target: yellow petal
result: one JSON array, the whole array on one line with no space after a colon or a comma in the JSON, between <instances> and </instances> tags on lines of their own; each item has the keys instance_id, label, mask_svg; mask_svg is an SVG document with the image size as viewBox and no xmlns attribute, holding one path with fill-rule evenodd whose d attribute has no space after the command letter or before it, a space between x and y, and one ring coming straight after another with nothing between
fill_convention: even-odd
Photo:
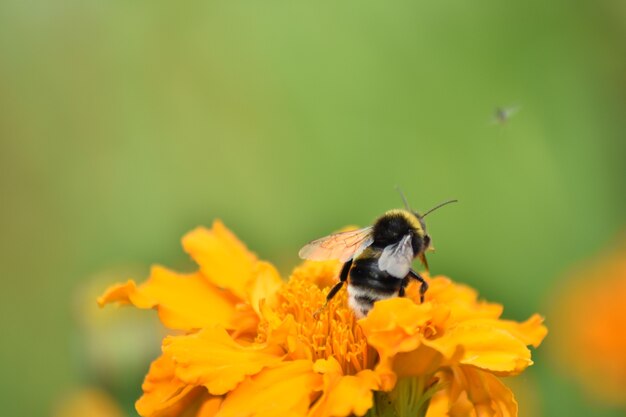
<instances>
[{"instance_id":1,"label":"yellow petal","mask_svg":"<svg viewBox=\"0 0 626 417\"><path fill-rule=\"evenodd\" d=\"M463 366L451 368L447 371L438 374L440 381L445 388L434 395L430 402L426 417L517 417L518 409L517 403L512 392L493 374L472 367Z\"/></svg>"},{"instance_id":2,"label":"yellow petal","mask_svg":"<svg viewBox=\"0 0 626 417\"><path fill-rule=\"evenodd\" d=\"M450 417L448 412L450 407L447 393L445 390L441 390L434 395L431 399L427 410L426 417Z\"/></svg>"},{"instance_id":3,"label":"yellow petal","mask_svg":"<svg viewBox=\"0 0 626 417\"><path fill-rule=\"evenodd\" d=\"M419 305L407 298L393 298L375 303L374 307L367 316L359 321L370 345L377 349L382 356L391 356L398 352L415 349L419 344L420 330L432 317L432 305L428 303Z\"/></svg>"},{"instance_id":4,"label":"yellow petal","mask_svg":"<svg viewBox=\"0 0 626 417\"><path fill-rule=\"evenodd\" d=\"M202 403L200 408L196 417L215 417L219 410L222 403L223 399L222 397L210 397Z\"/></svg>"},{"instance_id":5,"label":"yellow petal","mask_svg":"<svg viewBox=\"0 0 626 417\"><path fill-rule=\"evenodd\" d=\"M253 277L254 267L257 259L236 236L219 221L215 221L211 229L200 227L188 233L182 240L184 249L196 262L200 267L201 271L212 284L229 290L242 299L247 299L248 290Z\"/></svg>"},{"instance_id":6,"label":"yellow petal","mask_svg":"<svg viewBox=\"0 0 626 417\"><path fill-rule=\"evenodd\" d=\"M253 272L253 279L249 288L246 289L248 298L252 307L258 315L260 313L260 305L261 301L266 299L276 293L283 283L278 272L274 266L267 262L260 261L255 264Z\"/></svg>"},{"instance_id":7,"label":"yellow petal","mask_svg":"<svg viewBox=\"0 0 626 417\"><path fill-rule=\"evenodd\" d=\"M496 319L502 314L503 308L501 305L482 301L478 301L478 295L477 291L467 286L455 283L443 276L438 276L429 280L429 289L427 293L427 300L431 300L434 303L447 306L450 310L450 316L456 321L461 321L474 318L491 318ZM415 284L412 288L418 288Z\"/></svg>"},{"instance_id":8,"label":"yellow petal","mask_svg":"<svg viewBox=\"0 0 626 417\"><path fill-rule=\"evenodd\" d=\"M332 357L326 360L317 360L314 367L316 371L324 373L324 383L323 394L311 409L308 417L328 417L332 416L341 417L350 415L363 416L373 405L373 391L380 388L380 380L377 374L370 370L364 370L359 372L355 375L343 375L341 368L336 360Z\"/></svg>"},{"instance_id":9,"label":"yellow petal","mask_svg":"<svg viewBox=\"0 0 626 417\"><path fill-rule=\"evenodd\" d=\"M451 358L446 358L437 350L423 344L416 349L406 352L401 352L394 356L392 360L393 371L399 378L406 377L414 377L434 374L437 370L452 363L458 362L459 358L463 352L460 346L457 352L453 354Z\"/></svg>"},{"instance_id":10,"label":"yellow petal","mask_svg":"<svg viewBox=\"0 0 626 417\"><path fill-rule=\"evenodd\" d=\"M178 403L190 395L195 387L187 384L177 378L174 373L174 365L171 356L164 354L151 364L149 371L142 385L143 394L135 404L138 414L144 417L152 417L170 415L176 414L168 412L173 408L177 408Z\"/></svg>"},{"instance_id":11,"label":"yellow petal","mask_svg":"<svg viewBox=\"0 0 626 417\"><path fill-rule=\"evenodd\" d=\"M183 336L170 336L165 339L163 345L163 351L172 357L176 365L176 376L181 380L192 385L204 385L212 395L221 395L231 390L248 375L255 375L265 367L274 366L281 362L283 353L281 349L275 346L257 345L243 346L234 341L225 330L218 328L206 328L196 333Z\"/></svg>"},{"instance_id":12,"label":"yellow petal","mask_svg":"<svg viewBox=\"0 0 626 417\"><path fill-rule=\"evenodd\" d=\"M528 366L532 364L530 351L524 342L505 330L498 328L496 321L483 321L464 322L448 330L443 336L433 340L424 340L423 343L439 351L447 358L452 358L461 346L463 353L460 359L460 364L471 365L504 375L513 375L522 371Z\"/></svg>"},{"instance_id":13,"label":"yellow petal","mask_svg":"<svg viewBox=\"0 0 626 417\"><path fill-rule=\"evenodd\" d=\"M317 372L321 374L329 375L334 376L340 376L344 374L340 365L336 359L332 357L326 359L320 359L315 362L312 368Z\"/></svg>"},{"instance_id":14,"label":"yellow petal","mask_svg":"<svg viewBox=\"0 0 626 417\"><path fill-rule=\"evenodd\" d=\"M139 308L156 308L162 322L169 328L184 330L188 330L217 325L221 325L227 328L235 328L236 324L232 321L238 300L227 292L219 289L209 283L199 273L189 274L180 274L158 266L154 266L151 271L150 277L144 284L137 286L132 280L124 284L119 284L112 287L98 300L100 305L113 302L118 302L122 304L132 304Z\"/></svg>"},{"instance_id":15,"label":"yellow petal","mask_svg":"<svg viewBox=\"0 0 626 417\"><path fill-rule=\"evenodd\" d=\"M534 346L535 348L539 346L547 334L547 328L542 324L544 320L540 315L535 314L523 323L514 322L516 321L501 320L497 321L497 325L519 339L525 344Z\"/></svg>"},{"instance_id":16,"label":"yellow petal","mask_svg":"<svg viewBox=\"0 0 626 417\"><path fill-rule=\"evenodd\" d=\"M140 308L152 308L151 300L145 300L137 291L136 283L132 280L130 280L122 284L115 284L108 288L103 295L99 297L97 301L100 307L102 307L107 304L117 302L122 305L132 304L130 297L131 293L136 304L134 305Z\"/></svg>"},{"instance_id":17,"label":"yellow petal","mask_svg":"<svg viewBox=\"0 0 626 417\"><path fill-rule=\"evenodd\" d=\"M337 283L342 264L338 260L320 261L311 261L307 260L293 270L290 279L311 282L321 288L331 287Z\"/></svg>"},{"instance_id":18,"label":"yellow petal","mask_svg":"<svg viewBox=\"0 0 626 417\"><path fill-rule=\"evenodd\" d=\"M338 380L333 388L325 393L326 408L331 416L345 416L352 415L363 416L373 405L373 391L378 389L380 384L378 376L372 370L363 370L355 375L343 376Z\"/></svg>"},{"instance_id":19,"label":"yellow petal","mask_svg":"<svg viewBox=\"0 0 626 417\"><path fill-rule=\"evenodd\" d=\"M455 377L456 383L461 383L467 395L467 399L472 403L477 417L517 417L518 409L517 403L511 390L507 387L493 374L470 367L463 366L455 370Z\"/></svg>"},{"instance_id":20,"label":"yellow petal","mask_svg":"<svg viewBox=\"0 0 626 417\"><path fill-rule=\"evenodd\" d=\"M394 357L401 352L411 352L418 348L422 342L423 337L421 332L433 318L440 315L446 309L434 308L432 303L418 304L407 298L394 298L375 303L374 307L367 316L359 321L369 344L377 350L379 356L379 360L375 370L377 374L381 379L381 389L385 391L391 390L395 385L397 377L394 371Z\"/></svg>"},{"instance_id":21,"label":"yellow petal","mask_svg":"<svg viewBox=\"0 0 626 417\"><path fill-rule=\"evenodd\" d=\"M290 417L305 416L310 405L313 393L321 389L322 376L313 371L311 362L307 360L284 362L275 367L265 369L253 377L249 377L236 387L226 398L216 417L270 417L285 416Z\"/></svg>"}]
</instances>

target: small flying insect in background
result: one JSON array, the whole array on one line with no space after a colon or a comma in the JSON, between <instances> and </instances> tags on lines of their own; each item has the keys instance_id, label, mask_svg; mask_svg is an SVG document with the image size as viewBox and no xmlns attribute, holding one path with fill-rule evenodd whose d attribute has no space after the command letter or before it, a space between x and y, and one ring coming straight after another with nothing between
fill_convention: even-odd
<instances>
[{"instance_id":1,"label":"small flying insect in background","mask_svg":"<svg viewBox=\"0 0 626 417\"><path fill-rule=\"evenodd\" d=\"M512 106L504 107L500 106L495 108L492 118L492 124L505 125L510 119L514 115L520 111L521 107L516 105L517 106Z\"/></svg>"},{"instance_id":2,"label":"small flying insect in background","mask_svg":"<svg viewBox=\"0 0 626 417\"><path fill-rule=\"evenodd\" d=\"M425 252L431 248L431 239L427 232L424 217L441 207L458 200L450 200L439 204L422 215L411 209L400 190L406 208L389 210L377 219L372 226L352 231L337 233L312 241L300 250L299 255L302 259L321 261L326 260L338 260L343 262L339 281L328 293L325 306L336 294L348 280L349 304L358 318L366 316L376 301L397 296L401 297L405 295L405 289L411 279L421 282L420 297L422 303L429 285L420 274L411 268L414 259L419 258L428 271Z\"/></svg>"}]
</instances>

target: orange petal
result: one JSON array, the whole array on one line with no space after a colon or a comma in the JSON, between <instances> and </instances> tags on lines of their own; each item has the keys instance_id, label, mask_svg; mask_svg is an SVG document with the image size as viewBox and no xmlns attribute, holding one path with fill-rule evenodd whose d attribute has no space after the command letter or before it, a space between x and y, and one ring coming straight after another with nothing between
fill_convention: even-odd
<instances>
[{"instance_id":1,"label":"orange petal","mask_svg":"<svg viewBox=\"0 0 626 417\"><path fill-rule=\"evenodd\" d=\"M367 316L359 321L370 345L377 349L382 356L391 356L398 352L415 349L419 345L420 329L432 316L432 305L428 303L419 305L407 298L398 297L377 302Z\"/></svg>"},{"instance_id":2,"label":"orange petal","mask_svg":"<svg viewBox=\"0 0 626 417\"><path fill-rule=\"evenodd\" d=\"M132 280L130 280L123 284L115 284L108 288L105 292L97 301L99 306L102 307L107 304L117 302L122 305L134 304L130 299L130 295L132 294L136 306L140 308L152 308L151 300L147 300L143 297L137 291L136 283Z\"/></svg>"},{"instance_id":3,"label":"orange petal","mask_svg":"<svg viewBox=\"0 0 626 417\"><path fill-rule=\"evenodd\" d=\"M101 305L113 302L118 302L122 304L132 304L139 308L156 308L162 322L169 328L184 330L188 330L217 325L221 325L230 329L237 327L232 320L238 300L227 292L219 289L207 282L201 274L180 274L158 266L154 266L151 271L150 278L143 284L137 287L133 281L111 287L97 302Z\"/></svg>"},{"instance_id":4,"label":"orange petal","mask_svg":"<svg viewBox=\"0 0 626 417\"><path fill-rule=\"evenodd\" d=\"M170 336L165 339L163 345L163 351L172 356L176 366L176 376L181 380L192 385L204 385L212 395L221 395L231 390L248 375L255 375L265 367L274 366L281 362L283 352L278 346L257 345L243 346L235 342L224 329L216 328L206 328L196 333L183 336Z\"/></svg>"},{"instance_id":5,"label":"orange petal","mask_svg":"<svg viewBox=\"0 0 626 417\"><path fill-rule=\"evenodd\" d=\"M501 328L507 331L522 341L525 345L531 345L535 348L539 346L547 334L547 328L542 324L544 320L540 315L535 314L523 323L514 322L516 321L498 320L497 325Z\"/></svg>"},{"instance_id":6,"label":"orange petal","mask_svg":"<svg viewBox=\"0 0 626 417\"><path fill-rule=\"evenodd\" d=\"M253 279L249 288L246 288L247 293L247 298L257 314L260 314L260 304L262 300L266 299L275 293L284 284L277 270L271 263L260 261L255 264L253 274Z\"/></svg>"},{"instance_id":7,"label":"orange petal","mask_svg":"<svg viewBox=\"0 0 626 417\"><path fill-rule=\"evenodd\" d=\"M217 414L223 401L223 397L211 397L204 401L201 406L196 417L215 417Z\"/></svg>"},{"instance_id":8,"label":"orange petal","mask_svg":"<svg viewBox=\"0 0 626 417\"><path fill-rule=\"evenodd\" d=\"M442 336L436 339L423 341L423 343L439 351L447 358L454 357L460 346L463 350L463 354L460 359L460 363L474 366L504 375L513 375L522 371L528 366L532 364L530 351L524 342L505 330L500 328L496 320L475 320L462 323L450 329Z\"/></svg>"},{"instance_id":9,"label":"orange petal","mask_svg":"<svg viewBox=\"0 0 626 417\"><path fill-rule=\"evenodd\" d=\"M335 359L331 357L327 360L317 360L313 368L317 371L324 373L324 385L323 394L311 409L308 417L327 417L332 416L341 417L351 415L363 416L373 405L373 390L379 389L380 385L380 380L377 374L370 370L365 370L361 371L355 375L343 375L341 368Z\"/></svg>"},{"instance_id":10,"label":"orange petal","mask_svg":"<svg viewBox=\"0 0 626 417\"><path fill-rule=\"evenodd\" d=\"M322 381L322 376L313 371L311 362L307 360L284 362L275 367L265 369L253 377L249 377L228 394L219 412L216 417L252 417L305 416L308 410L313 393L321 389Z\"/></svg>"},{"instance_id":11,"label":"orange petal","mask_svg":"<svg viewBox=\"0 0 626 417\"><path fill-rule=\"evenodd\" d=\"M456 401L451 400L448 391L443 390L436 393L431 400L425 417L477 417L476 411L473 404L467 399L467 394L464 390L460 395L456 397ZM487 414L487 416L496 416L493 414ZM481 417L485 417L484 413Z\"/></svg>"},{"instance_id":12,"label":"orange petal","mask_svg":"<svg viewBox=\"0 0 626 417\"><path fill-rule=\"evenodd\" d=\"M229 289L236 295L242 299L247 299L248 290L253 277L254 267L257 259L255 255L249 251L241 241L219 221L215 221L211 229L200 227L188 233L182 240L184 249L196 262L200 267L201 272L206 276L209 281L221 288Z\"/></svg>"},{"instance_id":13,"label":"orange petal","mask_svg":"<svg viewBox=\"0 0 626 417\"><path fill-rule=\"evenodd\" d=\"M335 285L338 281L340 272L342 265L339 261L335 260L325 261L314 261L306 260L292 271L290 280L299 280L313 283L320 288L329 287Z\"/></svg>"},{"instance_id":14,"label":"orange petal","mask_svg":"<svg viewBox=\"0 0 626 417\"><path fill-rule=\"evenodd\" d=\"M451 310L451 316L456 321L461 321L474 318L488 318L497 319L502 314L503 308L500 304L490 303L482 301L478 301L478 294L476 290L467 286L455 283L446 277L438 276L429 280L429 289L426 295L426 299L438 304L445 305ZM412 288L417 288L417 285L413 285Z\"/></svg>"},{"instance_id":15,"label":"orange petal","mask_svg":"<svg viewBox=\"0 0 626 417\"><path fill-rule=\"evenodd\" d=\"M445 390L441 390L434 395L431 399L427 410L426 417L449 417L450 415L448 412L450 407L447 393Z\"/></svg>"},{"instance_id":16,"label":"orange petal","mask_svg":"<svg viewBox=\"0 0 626 417\"><path fill-rule=\"evenodd\" d=\"M493 374L470 367L453 367L453 368L446 372L438 374L446 388L437 392L433 397L430 402L426 417L517 417L518 407L512 392Z\"/></svg>"},{"instance_id":17,"label":"orange petal","mask_svg":"<svg viewBox=\"0 0 626 417\"><path fill-rule=\"evenodd\" d=\"M143 394L135 404L138 414L144 417L151 417L171 415L176 413L169 413L170 410L177 409L177 405L187 397L195 387L187 384L177 378L174 374L174 364L171 357L167 354L163 354L151 364L149 371L142 385Z\"/></svg>"},{"instance_id":18,"label":"orange petal","mask_svg":"<svg viewBox=\"0 0 626 417\"><path fill-rule=\"evenodd\" d=\"M518 406L513 394L509 388L505 385L493 374L470 367L463 366L455 370L455 383L461 384L467 396L467 400L472 403L477 416L480 417L486 416L509 417L517 417L518 411Z\"/></svg>"},{"instance_id":19,"label":"orange petal","mask_svg":"<svg viewBox=\"0 0 626 417\"><path fill-rule=\"evenodd\" d=\"M439 369L452 363L458 362L458 358L462 355L462 348L459 347L458 351L450 358L446 358L438 351L428 346L421 344L418 348L408 352L401 352L394 356L392 360L393 371L399 378L406 377L414 377L434 374Z\"/></svg>"},{"instance_id":20,"label":"orange petal","mask_svg":"<svg viewBox=\"0 0 626 417\"><path fill-rule=\"evenodd\" d=\"M433 303L418 304L407 298L394 298L377 302L367 316L359 321L369 344L378 351L379 360L375 370L381 380L381 389L385 391L391 390L396 382L396 375L393 370L394 356L401 352L411 352L419 347L423 338L421 330L433 317L438 316L444 309L433 309Z\"/></svg>"},{"instance_id":21,"label":"orange petal","mask_svg":"<svg viewBox=\"0 0 626 417\"><path fill-rule=\"evenodd\" d=\"M320 359L315 362L313 368L316 372L327 375L334 376L340 376L344 374L340 365L336 359L331 357L327 359Z\"/></svg>"}]
</instances>

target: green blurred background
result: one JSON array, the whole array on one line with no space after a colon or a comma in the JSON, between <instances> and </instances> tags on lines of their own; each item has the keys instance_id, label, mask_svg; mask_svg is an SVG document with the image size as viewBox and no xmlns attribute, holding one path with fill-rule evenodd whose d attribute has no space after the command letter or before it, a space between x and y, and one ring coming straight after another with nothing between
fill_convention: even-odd
<instances>
[{"instance_id":1,"label":"green blurred background","mask_svg":"<svg viewBox=\"0 0 626 417\"><path fill-rule=\"evenodd\" d=\"M93 310L93 297L110 282L146 277L150 263L158 263L183 270L194 268L178 244L184 232L219 217L261 256L276 263L285 275L298 262L297 251L305 242L348 224L366 225L386 209L402 206L394 185L401 185L413 207L422 211L447 198L461 201L427 218L437 252L429 257L431 270L476 287L486 299L503 303L508 318L523 319L535 312L549 312L552 289L571 265L603 251L626 225L626 3L622 1L379 1L299 2L259 1L75 1L49 2L6 0L0 3L0 262L1 284L0 402L3 416L44 416L75 386L100 386L113 394L130 413L149 360L157 354L160 334L152 314ZM577 383L559 374L543 347L536 352L536 365L514 383L520 387L521 416L618 416L625 411L593 402ZM521 109L504 124L491 123L495 107L515 104Z\"/></svg>"}]
</instances>

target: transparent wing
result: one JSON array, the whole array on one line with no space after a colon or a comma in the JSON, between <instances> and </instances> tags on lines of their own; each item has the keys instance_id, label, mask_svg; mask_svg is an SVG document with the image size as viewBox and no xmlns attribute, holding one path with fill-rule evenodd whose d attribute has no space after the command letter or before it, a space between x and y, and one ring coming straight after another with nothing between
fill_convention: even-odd
<instances>
[{"instance_id":1,"label":"transparent wing","mask_svg":"<svg viewBox=\"0 0 626 417\"><path fill-rule=\"evenodd\" d=\"M356 256L373 243L372 231L374 227L371 226L361 229L333 234L313 241L304 246L299 252L300 258L318 261L336 259L342 262L346 262Z\"/></svg>"},{"instance_id":2,"label":"transparent wing","mask_svg":"<svg viewBox=\"0 0 626 417\"><path fill-rule=\"evenodd\" d=\"M378 268L399 279L405 278L410 269L414 255L411 242L411 235L408 234L403 237L401 241L395 244L385 247L378 261Z\"/></svg>"},{"instance_id":3,"label":"transparent wing","mask_svg":"<svg viewBox=\"0 0 626 417\"><path fill-rule=\"evenodd\" d=\"M513 106L503 107L497 107L494 112L493 116L491 120L491 124L501 124L505 123L515 114L522 108L518 105Z\"/></svg>"}]
</instances>

